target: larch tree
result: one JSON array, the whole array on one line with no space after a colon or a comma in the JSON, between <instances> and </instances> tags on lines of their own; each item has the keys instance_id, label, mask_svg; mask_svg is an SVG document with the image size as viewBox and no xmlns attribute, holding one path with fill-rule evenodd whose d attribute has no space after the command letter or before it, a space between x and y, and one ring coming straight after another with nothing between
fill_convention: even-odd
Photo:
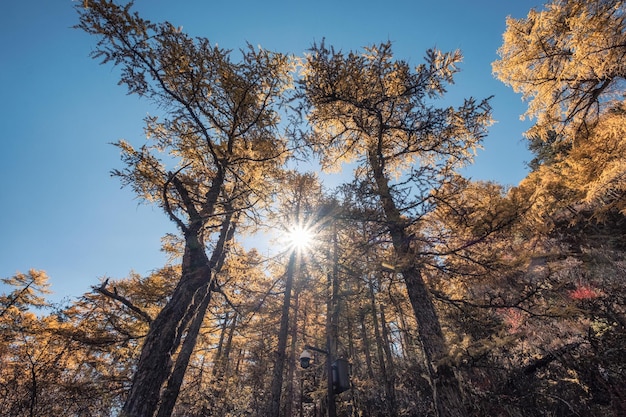
<instances>
[{"instance_id":1,"label":"larch tree","mask_svg":"<svg viewBox=\"0 0 626 417\"><path fill-rule=\"evenodd\" d=\"M500 59L493 63L493 71L495 76L521 94L530 103L524 116L536 118L536 124L527 132L530 137L535 136L547 140L555 133L564 140L571 141L578 132L584 132L596 123L598 118L622 92L626 75L626 10L624 0L554 0L546 5L542 11L531 10L526 18L516 19L508 17L502 45L499 50Z\"/></svg>"},{"instance_id":2,"label":"larch tree","mask_svg":"<svg viewBox=\"0 0 626 417\"><path fill-rule=\"evenodd\" d=\"M276 354L272 376L269 401L268 400L266 415L278 417L281 413L281 397L283 397L283 387L284 371L287 355L287 343L290 333L289 328L294 326L294 319L290 313L293 309L292 302L292 295L295 282L300 276L303 256L307 250L304 234L312 234L315 227L310 219L311 213L322 197L320 184L316 176L312 174L301 174L290 172L285 175L283 182L283 191L278 198L278 203L281 208L283 225L285 229L283 239L287 245L288 255L287 265L284 275L284 295L280 318L280 325L278 333L278 343L275 350Z\"/></svg>"},{"instance_id":3,"label":"larch tree","mask_svg":"<svg viewBox=\"0 0 626 417\"><path fill-rule=\"evenodd\" d=\"M178 392L169 392L165 402L162 394L165 384L177 383L171 379L184 363L177 363L182 341L196 336L190 327L206 300L219 285L215 278L216 269L222 264L237 225L245 225L270 198L273 188L271 176L281 168L288 153L286 141L278 132L279 108L284 92L290 86L292 66L288 57L249 46L241 51L239 61L233 62L230 51L214 46L205 38L191 38L169 23L154 24L131 11L132 2L122 6L106 0L88 2L85 7L77 7L80 19L78 28L99 39L93 57L122 68L120 83L127 86L129 93L150 99L164 112L162 118L147 116L145 129L149 141L138 148L123 140L118 142L125 168L113 172L143 200L159 205L178 228L183 237L184 245L180 278L167 303L150 324L123 411L128 417L153 417L161 406L160 416L167 415Z\"/></svg>"},{"instance_id":4,"label":"larch tree","mask_svg":"<svg viewBox=\"0 0 626 417\"><path fill-rule=\"evenodd\" d=\"M554 0L546 5L542 11L531 10L526 18L518 19L509 18L499 51L500 59L492 63L495 76L521 94L529 103L525 116L536 118L536 123L527 133L531 150L537 155L531 166L534 171L519 186L532 192L533 211L545 219L582 224L591 219L602 222L609 220L618 228L626 205L624 196L623 131L624 104L623 99L626 83L626 4L619 0ZM580 214L574 220L566 212L574 212Z\"/></svg>"},{"instance_id":5,"label":"larch tree","mask_svg":"<svg viewBox=\"0 0 626 417\"><path fill-rule=\"evenodd\" d=\"M474 150L480 143L491 121L489 100L467 99L458 107L434 105L444 95L448 84L452 83L461 58L460 52L444 53L437 50L428 50L424 63L412 69L407 62L394 59L390 42L366 48L362 53L339 53L323 44L313 46L305 61L299 86L312 128L307 140L320 157L324 168L335 168L343 162L358 161L356 172L362 190L376 200L395 252L395 269L403 277L418 325L419 336L435 388L435 406L439 416L466 416L462 393L454 369L445 362L448 349L436 309L422 271L425 259L429 257L432 249L427 236L420 232L425 214L432 210L431 191L447 180L458 167L471 160Z\"/></svg>"}]
</instances>

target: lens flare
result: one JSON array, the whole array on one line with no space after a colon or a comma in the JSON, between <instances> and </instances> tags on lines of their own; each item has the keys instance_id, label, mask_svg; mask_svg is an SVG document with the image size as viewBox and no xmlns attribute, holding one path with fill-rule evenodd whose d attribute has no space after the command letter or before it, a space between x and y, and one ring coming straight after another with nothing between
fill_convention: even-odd
<instances>
[{"instance_id":1,"label":"lens flare","mask_svg":"<svg viewBox=\"0 0 626 417\"><path fill-rule=\"evenodd\" d=\"M299 226L295 226L288 231L287 237L289 242L291 246L299 250L303 250L308 248L311 244L313 240L313 234L311 230L305 227Z\"/></svg>"}]
</instances>

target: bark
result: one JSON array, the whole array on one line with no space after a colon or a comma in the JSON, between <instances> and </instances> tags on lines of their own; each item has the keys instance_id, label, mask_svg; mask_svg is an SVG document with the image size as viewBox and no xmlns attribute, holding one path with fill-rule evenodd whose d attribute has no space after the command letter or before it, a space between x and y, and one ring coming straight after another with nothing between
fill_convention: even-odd
<instances>
[{"instance_id":1,"label":"bark","mask_svg":"<svg viewBox=\"0 0 626 417\"><path fill-rule=\"evenodd\" d=\"M225 317L218 345L218 349L214 361L214 365L212 373L213 381L219 383L229 370L228 364L232 348L232 341L238 322L238 314L236 311L231 318L228 312Z\"/></svg>"},{"instance_id":2,"label":"bark","mask_svg":"<svg viewBox=\"0 0 626 417\"><path fill-rule=\"evenodd\" d=\"M395 373L393 359L391 349L391 343L387 326L386 318L384 313L384 309L381 307L380 311L381 319L381 326L383 342L383 347L387 363L387 377L385 381L386 385L386 392L389 400L388 409L391 414L396 414L396 404L395 381Z\"/></svg>"},{"instance_id":3,"label":"bark","mask_svg":"<svg viewBox=\"0 0 626 417\"><path fill-rule=\"evenodd\" d=\"M366 371L369 379L373 381L375 377L372 366L372 362L370 344L369 338L367 332L365 321L365 312L362 308L360 315L360 319L361 325L360 327L361 331L362 345L363 351L365 355L366 361Z\"/></svg>"},{"instance_id":4,"label":"bark","mask_svg":"<svg viewBox=\"0 0 626 417\"><path fill-rule=\"evenodd\" d=\"M464 417L468 415L463 404L463 397L458 380L451 366L441 362L446 358L448 351L439 320L429 292L420 272L415 266L402 271L407 288L409 298L418 322L418 335L424 351L431 376L434 391L433 395L437 412L439 417Z\"/></svg>"},{"instance_id":5,"label":"bark","mask_svg":"<svg viewBox=\"0 0 626 417\"><path fill-rule=\"evenodd\" d=\"M328 417L336 417L337 413L336 409L335 392L333 381L333 373L332 364L334 360L338 358L338 340L339 336L338 332L339 310L338 296L339 292L339 278L338 280L339 265L337 232L336 223L333 223L332 269L328 276L329 295L327 305L327 321L326 325L327 341L327 348L328 352L326 356L327 362L327 383Z\"/></svg>"},{"instance_id":6,"label":"bark","mask_svg":"<svg viewBox=\"0 0 626 417\"><path fill-rule=\"evenodd\" d=\"M276 352L270 394L270 398L266 415L269 417L279 417L280 413L280 404L283 381L283 374L285 362L287 341L288 337L289 314L291 299L291 295L297 260L297 250L292 250L289 260L286 274L285 293L281 314L280 328L278 338L278 344Z\"/></svg>"},{"instance_id":7,"label":"bark","mask_svg":"<svg viewBox=\"0 0 626 417\"><path fill-rule=\"evenodd\" d=\"M376 307L376 303L373 282L368 280L370 299L370 305L373 322L374 334L376 342L378 360L384 387L386 400L385 405L388 414L392 415L395 414L395 393L391 376L387 366L384 353L385 351L383 338L381 335L381 327L378 318L378 310Z\"/></svg>"},{"instance_id":8,"label":"bark","mask_svg":"<svg viewBox=\"0 0 626 417\"><path fill-rule=\"evenodd\" d=\"M169 376L173 365L173 359L182 337L193 314L190 310L198 291L210 282L212 274L208 258L200 241L192 245L187 245L183 259L183 269L181 279L174 291L170 300L153 321L150 327L144 343L131 388L121 414L126 417L152 417L156 411L159 404L161 388Z\"/></svg>"},{"instance_id":9,"label":"bark","mask_svg":"<svg viewBox=\"0 0 626 417\"><path fill-rule=\"evenodd\" d=\"M230 317L230 313L226 312L221 328L220 335L214 361L215 366L213 366L212 375L215 378L220 372L220 365L222 362L222 354L224 347L224 342L228 328L228 325Z\"/></svg>"},{"instance_id":10,"label":"bark","mask_svg":"<svg viewBox=\"0 0 626 417\"><path fill-rule=\"evenodd\" d=\"M181 221L177 222L183 231L185 238L185 248L183 256L181 278L169 301L151 324L145 340L130 391L122 410L122 417L153 417L157 411L161 398L161 389L170 376L174 365L173 359L177 352L184 334L189 338L189 349L193 350L199 329L188 329L189 324L197 314L202 305L193 300L204 300L207 291L212 291L214 269L219 270L224 262L228 244L234 235L235 227L232 211L223 218L220 234L210 259L205 251L203 231L206 220L198 212L185 187L176 176L171 175L170 180L179 193L190 217L188 225L183 225ZM178 389L174 386L181 383L188 361L183 355L177 369L179 382L172 381L172 390L168 392L168 408L174 404L178 395ZM219 186L223 181L221 174L214 181L207 195L206 207L214 207L218 196ZM177 219L167 205L166 210L173 219Z\"/></svg>"},{"instance_id":11,"label":"bark","mask_svg":"<svg viewBox=\"0 0 626 417\"><path fill-rule=\"evenodd\" d=\"M291 341L290 348L290 352L288 361L287 380L287 393L285 401L285 416L291 416L293 407L295 394L294 379L296 363L297 362L296 355L297 332L298 328L298 322L299 300L298 291L294 291L294 314L290 334Z\"/></svg>"},{"instance_id":12,"label":"bark","mask_svg":"<svg viewBox=\"0 0 626 417\"><path fill-rule=\"evenodd\" d=\"M157 413L157 417L170 417L172 413L181 388L185 373L197 341L198 335L211 299L213 280L200 291L198 290L199 306L188 330L181 349L176 359L173 371L169 378L161 397L161 403Z\"/></svg>"},{"instance_id":13,"label":"bark","mask_svg":"<svg viewBox=\"0 0 626 417\"><path fill-rule=\"evenodd\" d=\"M463 395L457 378L452 368L443 362L447 355L448 351L439 320L431 295L421 273L419 262L412 247L408 225L394 201L385 172L384 159L381 148L383 140L381 131L378 143L378 148L369 148L368 153L368 160L371 167L387 225L399 263L396 268L403 278L406 286L409 299L418 324L418 336L423 348L433 385L435 407L438 417L465 417L469 415L463 405Z\"/></svg>"}]
</instances>

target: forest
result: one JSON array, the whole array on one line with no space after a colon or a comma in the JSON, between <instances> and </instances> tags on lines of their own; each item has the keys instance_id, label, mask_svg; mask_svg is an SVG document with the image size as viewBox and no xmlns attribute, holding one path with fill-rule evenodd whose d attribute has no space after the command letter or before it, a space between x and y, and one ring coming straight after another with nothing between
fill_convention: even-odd
<instances>
[{"instance_id":1,"label":"forest","mask_svg":"<svg viewBox=\"0 0 626 417\"><path fill-rule=\"evenodd\" d=\"M97 39L93 62L116 68L128 93L158 106L160 114L145 116L145 143L116 142L122 164L111 173L144 203L156 207L178 230L161 240L170 261L145 276L133 273L122 279L95 279L90 291L67 303L48 302L48 275L36 269L1 279L11 289L0 296L0 416L240 417L377 417L505 417L626 416L626 6L622 0L552 0L520 19L508 18L492 75L524 98L532 125L524 137L533 156L527 177L514 187L463 177L492 122L491 97L467 97L455 106L446 101L462 59L461 51L427 50L417 66L396 58L390 41L343 52L320 40L300 57L244 44L238 52L223 49L205 38L192 37L170 23L147 21L130 1L88 0L76 5L77 29ZM338 172L345 164L355 169L343 184L328 190L317 172L301 170L302 161L313 161L325 172ZM254 246L251 236L271 236L265 246Z\"/></svg>"}]
</instances>

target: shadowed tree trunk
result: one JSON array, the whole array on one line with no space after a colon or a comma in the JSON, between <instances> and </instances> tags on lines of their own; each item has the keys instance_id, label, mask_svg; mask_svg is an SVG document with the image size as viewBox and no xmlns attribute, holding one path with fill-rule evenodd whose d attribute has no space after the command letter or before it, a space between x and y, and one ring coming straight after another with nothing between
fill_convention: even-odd
<instances>
[{"instance_id":1,"label":"shadowed tree trunk","mask_svg":"<svg viewBox=\"0 0 626 417\"><path fill-rule=\"evenodd\" d=\"M415 254L409 234L407 230L408 226L392 198L379 156L371 150L369 156L370 163L377 186L377 190L381 201L392 242L398 261L397 270L402 276L406 286L409 299L418 323L418 334L427 361L434 390L435 406L440 417L460 417L467 416L459 383L453 369L449 365L442 363L448 354L448 350L437 313L429 290L420 270L419 259Z\"/></svg>"},{"instance_id":2,"label":"shadowed tree trunk","mask_svg":"<svg viewBox=\"0 0 626 417\"><path fill-rule=\"evenodd\" d=\"M298 328L299 300L299 294L297 290L294 293L294 311L290 334L291 339L288 362L287 379L287 385L285 403L285 416L292 416L292 412L294 401L294 393L295 395L294 379L297 359L296 358L297 338Z\"/></svg>"},{"instance_id":3,"label":"shadowed tree trunk","mask_svg":"<svg viewBox=\"0 0 626 417\"><path fill-rule=\"evenodd\" d=\"M289 326L289 313L291 301L291 296L298 255L295 249L291 251L287 267L284 298L282 307L279 333L278 338L278 345L275 352L275 358L270 391L270 398L266 415L269 417L279 417L280 413L280 403L282 391L283 379L283 374L286 357L286 350Z\"/></svg>"},{"instance_id":4,"label":"shadowed tree trunk","mask_svg":"<svg viewBox=\"0 0 626 417\"><path fill-rule=\"evenodd\" d=\"M385 407L389 415L394 415L396 412L395 392L393 380L393 371L388 355L386 361L385 354L387 347L384 346L386 342L381 335L381 330L385 325L385 323L379 324L378 311L376 304L374 287L371 276L368 280L368 283L370 299L370 305L373 323L374 334L376 342L378 361L380 365L380 370L386 398Z\"/></svg>"},{"instance_id":5,"label":"shadowed tree trunk","mask_svg":"<svg viewBox=\"0 0 626 417\"><path fill-rule=\"evenodd\" d=\"M200 304L190 325L186 336L176 360L174 367L161 396L161 401L157 413L157 417L168 417L172 414L184 377L190 358L191 358L202 323L211 299L212 288L213 280L203 288L197 292L197 296L200 300Z\"/></svg>"},{"instance_id":6,"label":"shadowed tree trunk","mask_svg":"<svg viewBox=\"0 0 626 417\"><path fill-rule=\"evenodd\" d=\"M161 395L161 403L157 412L157 417L167 417L171 416L173 410L191 357L207 310L211 300L212 293L215 288L215 274L221 271L227 252L227 246L234 236L235 228L235 224L232 220L232 212L224 218L217 248L213 253L212 259L209 261L209 265L213 267L211 273L213 274L208 282L196 292L196 296L193 303L190 306L190 311L195 311L193 318L186 332L183 344L177 356L173 370Z\"/></svg>"},{"instance_id":7,"label":"shadowed tree trunk","mask_svg":"<svg viewBox=\"0 0 626 417\"><path fill-rule=\"evenodd\" d=\"M197 238L188 237L183 260L183 270L182 277L170 300L151 324L149 331L145 339L141 354L133 380L132 386L123 409L124 415L135 417L144 417L152 416L158 407L161 388L170 375L173 364L173 358L188 324L196 312L191 309L195 297L202 298L197 293L211 282L212 272L202 242Z\"/></svg>"}]
</instances>

